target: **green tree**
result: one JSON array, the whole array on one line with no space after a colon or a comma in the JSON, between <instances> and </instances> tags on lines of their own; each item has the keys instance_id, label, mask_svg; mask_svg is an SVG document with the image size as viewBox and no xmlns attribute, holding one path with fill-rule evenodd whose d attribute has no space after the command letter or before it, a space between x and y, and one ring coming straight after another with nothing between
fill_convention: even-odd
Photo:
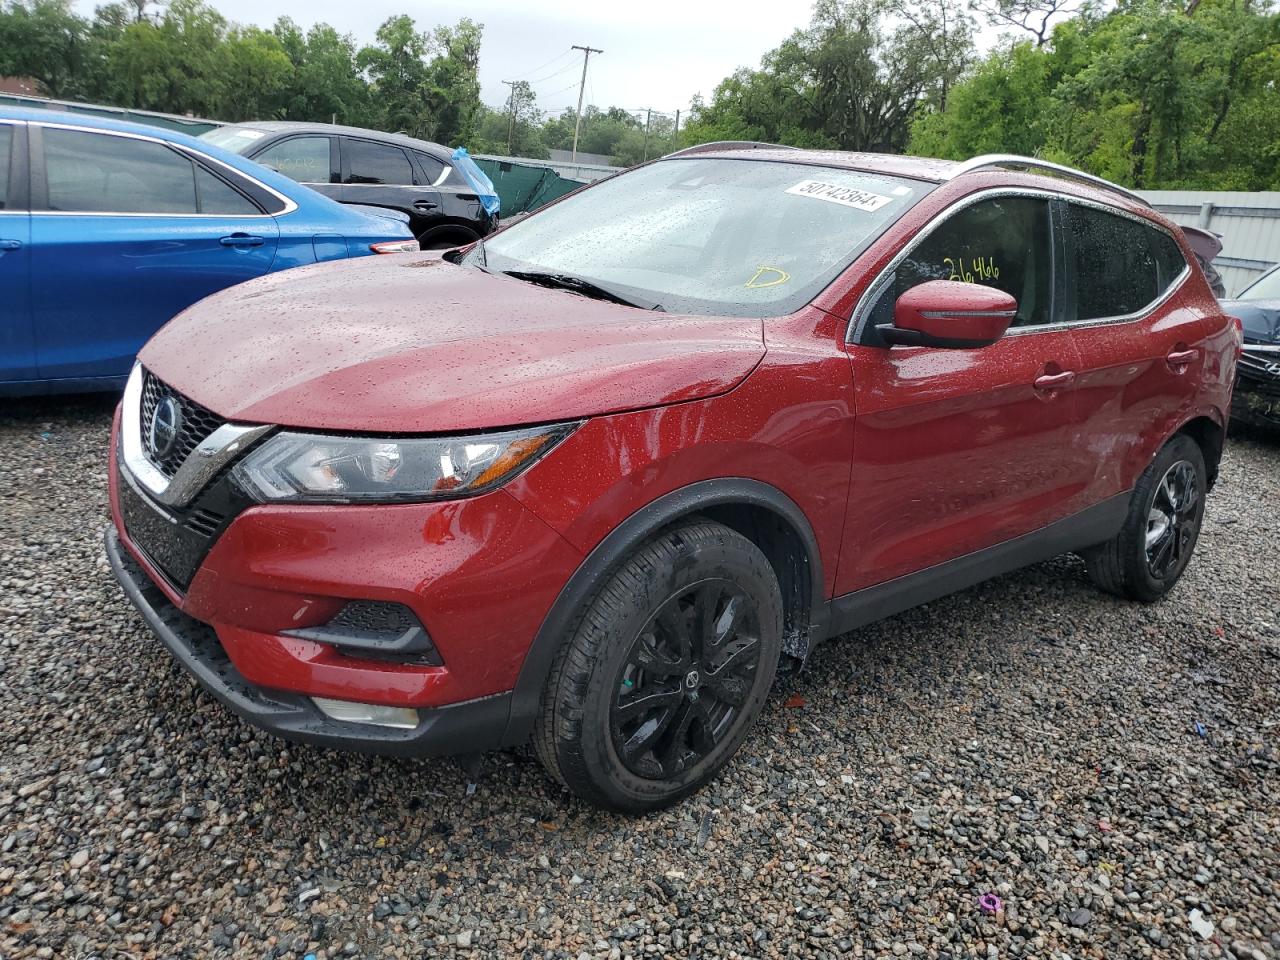
<instances>
[{"instance_id":1,"label":"green tree","mask_svg":"<svg viewBox=\"0 0 1280 960\"><path fill-rule=\"evenodd\" d=\"M369 89L356 62L356 47L351 37L340 34L329 24L316 24L306 34L291 18L283 17L271 28L294 67L283 112L285 119L334 122L366 127L371 121Z\"/></svg>"},{"instance_id":2,"label":"green tree","mask_svg":"<svg viewBox=\"0 0 1280 960\"><path fill-rule=\"evenodd\" d=\"M83 91L86 68L91 56L91 37L89 22L73 13L69 0L13 0L0 7L0 75L30 77L37 81L43 93L56 98L74 98Z\"/></svg>"},{"instance_id":3,"label":"green tree","mask_svg":"<svg viewBox=\"0 0 1280 960\"><path fill-rule=\"evenodd\" d=\"M105 47L103 63L103 88L95 92L98 98L122 106L216 117L224 101L224 88L236 78L227 76L223 48L227 35L227 22L220 14L197 0L174 0L157 21L141 20L126 25L117 40Z\"/></svg>"},{"instance_id":4,"label":"green tree","mask_svg":"<svg viewBox=\"0 0 1280 960\"><path fill-rule=\"evenodd\" d=\"M478 59L482 27L465 18L452 28L438 27L433 33L419 32L411 16L402 15L388 19L376 32L376 44L360 50L356 61L370 78L378 125L383 129L402 132L422 138L450 142L472 136L479 104Z\"/></svg>"},{"instance_id":5,"label":"green tree","mask_svg":"<svg viewBox=\"0 0 1280 960\"><path fill-rule=\"evenodd\" d=\"M541 111L536 107L536 94L528 82L518 80L511 90L508 100L502 111L480 106L475 123L476 131L466 144L476 152L535 158L545 158L549 156L545 142Z\"/></svg>"},{"instance_id":6,"label":"green tree","mask_svg":"<svg viewBox=\"0 0 1280 960\"><path fill-rule=\"evenodd\" d=\"M997 49L956 88L945 107L916 117L910 149L915 153L960 158L983 152L1038 153L1128 185L1151 188L1270 189L1280 181L1280 20L1270 0L1195 0L1184 8L1171 0L1127 0L1112 8L1089 6L1056 27L1043 47L1023 43Z\"/></svg>"},{"instance_id":7,"label":"green tree","mask_svg":"<svg viewBox=\"0 0 1280 960\"><path fill-rule=\"evenodd\" d=\"M944 107L950 91L973 56L972 23L966 14L941 0L915 5L901 0L818 0L810 28L798 31L764 57L760 70L740 69L718 85L709 104L697 98L682 140L689 144L721 139L756 139L812 147L900 152L908 142L913 115L929 102Z\"/></svg>"}]
</instances>

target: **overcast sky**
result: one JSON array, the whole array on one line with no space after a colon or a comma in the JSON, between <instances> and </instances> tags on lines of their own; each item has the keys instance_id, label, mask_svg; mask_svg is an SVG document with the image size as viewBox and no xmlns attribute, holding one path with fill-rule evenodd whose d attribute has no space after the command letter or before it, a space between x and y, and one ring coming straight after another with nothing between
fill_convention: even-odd
<instances>
[{"instance_id":1,"label":"overcast sky","mask_svg":"<svg viewBox=\"0 0 1280 960\"><path fill-rule=\"evenodd\" d=\"M766 3L757 0L562 0L534 3L524 0L434 0L430 3L408 3L402 0L210 0L211 4L231 21L268 27L281 15L288 15L305 27L322 20L355 37L358 44L372 42L377 27L390 16L406 13L414 17L420 29L453 23L466 15L485 26L479 66L483 100L493 106L505 102L507 90L502 80L530 79L537 94L539 108L552 113L576 104L582 52L569 50L574 43L603 49L604 54L591 56L585 102L666 111L687 110L691 96L701 91L708 98L717 83L739 66L757 66L761 56L810 19L811 3L801 0ZM79 0L78 5L88 14L96 4L91 0Z\"/></svg>"}]
</instances>

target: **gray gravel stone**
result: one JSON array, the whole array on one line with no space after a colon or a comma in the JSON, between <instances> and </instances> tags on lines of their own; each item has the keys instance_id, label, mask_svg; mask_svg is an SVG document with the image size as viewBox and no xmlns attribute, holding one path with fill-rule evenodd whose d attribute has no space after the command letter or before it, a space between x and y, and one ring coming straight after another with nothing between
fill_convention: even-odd
<instances>
[{"instance_id":1,"label":"gray gravel stone","mask_svg":"<svg viewBox=\"0 0 1280 960\"><path fill-rule=\"evenodd\" d=\"M163 652L113 584L99 543L107 521L105 457L111 402L100 398L0 402L0 743L0 957L340 957L718 958L1144 958L1280 959L1280 442L1254 437L1230 444L1194 563L1167 601L1146 607L1098 594L1075 559L1061 558L939 601L825 646L792 686L806 706L788 709L776 698L721 779L680 806L646 818L622 818L587 808L553 786L526 750L487 756L476 775L450 761L400 762L286 744L244 725L199 689ZM1218 926L1218 937L1202 940L1187 920L1193 909ZM1001 897L1003 910L987 916L976 905L984 893Z\"/></svg>"}]
</instances>

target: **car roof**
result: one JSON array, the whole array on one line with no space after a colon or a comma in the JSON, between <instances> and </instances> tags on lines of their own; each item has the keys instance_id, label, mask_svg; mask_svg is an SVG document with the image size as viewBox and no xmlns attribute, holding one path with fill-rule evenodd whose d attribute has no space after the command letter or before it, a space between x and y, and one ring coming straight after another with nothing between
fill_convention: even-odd
<instances>
[{"instance_id":1,"label":"car roof","mask_svg":"<svg viewBox=\"0 0 1280 960\"><path fill-rule=\"evenodd\" d=\"M282 132L303 132L330 135L337 134L363 138L391 143L432 154L443 160L448 160L452 152L449 148L437 143L416 139L400 133L389 133L365 128L301 121L263 121L229 124L219 129L250 129L273 133Z\"/></svg>"},{"instance_id":2,"label":"car roof","mask_svg":"<svg viewBox=\"0 0 1280 960\"><path fill-rule=\"evenodd\" d=\"M119 132L133 133L190 144L198 143L192 134L170 128L103 117L92 114L67 111L6 106L0 108L0 119L4 119L61 124Z\"/></svg>"},{"instance_id":3,"label":"car roof","mask_svg":"<svg viewBox=\"0 0 1280 960\"><path fill-rule=\"evenodd\" d=\"M900 177L938 184L969 176L984 186L1032 186L1112 206L1133 213L1177 231L1177 226L1154 210L1149 202L1131 190L1079 170L1029 157L1010 155L985 155L963 161L874 153L796 148L782 145L744 141L731 141L694 146L668 155L663 160L692 157L760 160L843 169Z\"/></svg>"},{"instance_id":4,"label":"car roof","mask_svg":"<svg viewBox=\"0 0 1280 960\"><path fill-rule=\"evenodd\" d=\"M830 150L803 149L769 144L742 143L709 144L679 151L664 159L693 156L712 158L742 158L747 155L754 160L796 163L878 173L932 182L940 182L948 178L960 164L956 162L909 156Z\"/></svg>"}]
</instances>

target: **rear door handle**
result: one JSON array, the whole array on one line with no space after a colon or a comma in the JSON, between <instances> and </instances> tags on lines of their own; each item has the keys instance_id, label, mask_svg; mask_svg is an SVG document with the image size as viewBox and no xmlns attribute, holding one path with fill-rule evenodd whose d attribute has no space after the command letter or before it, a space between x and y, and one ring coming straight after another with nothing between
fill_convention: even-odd
<instances>
[{"instance_id":1,"label":"rear door handle","mask_svg":"<svg viewBox=\"0 0 1280 960\"><path fill-rule=\"evenodd\" d=\"M1043 374L1034 379L1034 386L1037 390L1050 391L1063 388L1070 385L1074 381L1076 374L1072 371L1064 371L1056 374Z\"/></svg>"},{"instance_id":2,"label":"rear door handle","mask_svg":"<svg viewBox=\"0 0 1280 960\"><path fill-rule=\"evenodd\" d=\"M263 245L265 242L262 237L243 234L233 234L233 235L221 237L219 242L224 246L233 247L255 247Z\"/></svg>"},{"instance_id":3,"label":"rear door handle","mask_svg":"<svg viewBox=\"0 0 1280 960\"><path fill-rule=\"evenodd\" d=\"M22 241L15 239L0 239L0 250L15 250L20 249L23 245Z\"/></svg>"},{"instance_id":4,"label":"rear door handle","mask_svg":"<svg viewBox=\"0 0 1280 960\"><path fill-rule=\"evenodd\" d=\"M415 209L426 211L435 209L439 207L439 203L433 201L423 200L418 200L413 203Z\"/></svg>"},{"instance_id":5,"label":"rear door handle","mask_svg":"<svg viewBox=\"0 0 1280 960\"><path fill-rule=\"evenodd\" d=\"M1199 351L1194 348L1182 350L1173 350L1167 354L1167 363L1172 367L1186 366L1195 360L1199 355Z\"/></svg>"}]
</instances>

